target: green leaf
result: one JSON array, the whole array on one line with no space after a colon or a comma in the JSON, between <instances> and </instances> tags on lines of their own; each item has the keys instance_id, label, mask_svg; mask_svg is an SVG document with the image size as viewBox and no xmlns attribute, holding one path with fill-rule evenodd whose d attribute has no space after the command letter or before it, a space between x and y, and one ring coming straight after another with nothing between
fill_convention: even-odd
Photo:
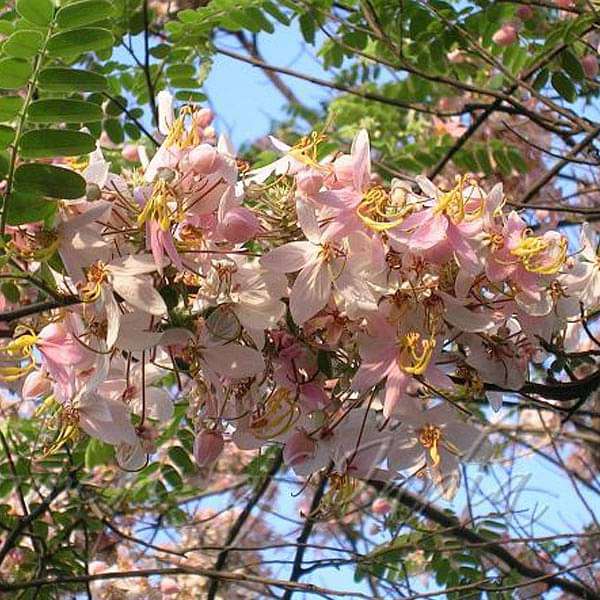
<instances>
[{"instance_id":1,"label":"green leaf","mask_svg":"<svg viewBox=\"0 0 600 600\"><path fill-rule=\"evenodd\" d=\"M168 451L169 457L174 464L180 469L182 473L189 475L193 474L196 470L187 452L183 447L179 446L172 446Z\"/></svg>"},{"instance_id":2,"label":"green leaf","mask_svg":"<svg viewBox=\"0 0 600 600\"><path fill-rule=\"evenodd\" d=\"M94 138L88 134L83 132L67 130L47 129L40 129L26 132L21 139L20 147L22 157L27 158L50 158L58 156L76 156L93 152L96 146L96 142Z\"/></svg>"},{"instance_id":3,"label":"green leaf","mask_svg":"<svg viewBox=\"0 0 600 600\"><path fill-rule=\"evenodd\" d=\"M9 121L15 118L20 112L24 102L23 98L16 96L2 96L0 99L0 121Z\"/></svg>"},{"instance_id":4,"label":"green leaf","mask_svg":"<svg viewBox=\"0 0 600 600\"><path fill-rule=\"evenodd\" d=\"M563 73L559 71L554 73L552 76L551 81L553 88L565 99L569 102L574 102L577 96L575 87L571 80Z\"/></svg>"},{"instance_id":5,"label":"green leaf","mask_svg":"<svg viewBox=\"0 0 600 600\"><path fill-rule=\"evenodd\" d=\"M299 21L300 29L302 34L305 41L310 44L314 44L315 38L315 23L313 17L309 13L305 13L300 16Z\"/></svg>"},{"instance_id":6,"label":"green leaf","mask_svg":"<svg viewBox=\"0 0 600 600\"><path fill-rule=\"evenodd\" d=\"M33 102L28 109L28 120L32 123L83 123L103 120L103 113L101 107L94 103L77 100L63 99L46 99Z\"/></svg>"},{"instance_id":7,"label":"green leaf","mask_svg":"<svg viewBox=\"0 0 600 600\"><path fill-rule=\"evenodd\" d=\"M76 91L83 92L99 92L108 89L108 80L102 75L91 71L76 69L72 69L57 67L52 67L41 70L38 76L38 84L41 88L49 91L66 92Z\"/></svg>"},{"instance_id":8,"label":"green leaf","mask_svg":"<svg viewBox=\"0 0 600 600\"><path fill-rule=\"evenodd\" d=\"M56 16L56 20L57 24L60 29L68 29L77 28L103 20L113 15L114 13L112 4L106 0L82 0L65 6L60 9Z\"/></svg>"},{"instance_id":9,"label":"green leaf","mask_svg":"<svg viewBox=\"0 0 600 600\"><path fill-rule=\"evenodd\" d=\"M30 58L37 54L43 43L43 36L41 32L34 30L18 30L9 37L4 44L3 49L4 53L10 56L18 58Z\"/></svg>"},{"instance_id":10,"label":"green leaf","mask_svg":"<svg viewBox=\"0 0 600 600\"><path fill-rule=\"evenodd\" d=\"M108 464L112 459L114 455L114 451L113 447L95 438L91 438L88 443L85 453L85 465L87 469L91 469L97 466Z\"/></svg>"},{"instance_id":11,"label":"green leaf","mask_svg":"<svg viewBox=\"0 0 600 600\"><path fill-rule=\"evenodd\" d=\"M49 25L52 20L54 12L54 8L52 2L49 0L17 0L16 7L18 14L29 22L42 27Z\"/></svg>"},{"instance_id":12,"label":"green leaf","mask_svg":"<svg viewBox=\"0 0 600 600\"><path fill-rule=\"evenodd\" d=\"M104 121L103 126L107 134L112 142L116 144L121 144L124 140L124 132L122 127L118 119L108 119Z\"/></svg>"},{"instance_id":13,"label":"green leaf","mask_svg":"<svg viewBox=\"0 0 600 600\"><path fill-rule=\"evenodd\" d=\"M175 64L167 67L166 72L167 77L171 79L184 78L193 78L195 74L195 69L193 65L187 64Z\"/></svg>"},{"instance_id":14,"label":"green leaf","mask_svg":"<svg viewBox=\"0 0 600 600\"><path fill-rule=\"evenodd\" d=\"M573 79L577 81L582 81L585 77L585 75L579 59L570 51L567 49L562 52L560 57L562 65L569 76Z\"/></svg>"},{"instance_id":15,"label":"green leaf","mask_svg":"<svg viewBox=\"0 0 600 600\"><path fill-rule=\"evenodd\" d=\"M35 194L24 192L14 191L7 200L7 223L14 226L46 220L55 213L57 205L55 201L49 201Z\"/></svg>"},{"instance_id":16,"label":"green leaf","mask_svg":"<svg viewBox=\"0 0 600 600\"><path fill-rule=\"evenodd\" d=\"M112 47L114 43L114 38L111 32L106 29L100 28L82 28L80 29L74 29L55 34L50 39L47 47L50 55L58 57L70 57L77 56L83 53L90 52Z\"/></svg>"},{"instance_id":17,"label":"green leaf","mask_svg":"<svg viewBox=\"0 0 600 600\"><path fill-rule=\"evenodd\" d=\"M5 58L0 60L0 88L7 89L15 89L23 87L28 81L32 73L32 67L29 62L18 58Z\"/></svg>"},{"instance_id":18,"label":"green leaf","mask_svg":"<svg viewBox=\"0 0 600 600\"><path fill-rule=\"evenodd\" d=\"M4 149L13 141L15 134L14 128L4 125L0 125L0 149Z\"/></svg>"},{"instance_id":19,"label":"green leaf","mask_svg":"<svg viewBox=\"0 0 600 600\"><path fill-rule=\"evenodd\" d=\"M18 167L15 173L15 186L17 190L43 196L61 199L78 199L85 195L86 183L83 177L74 171L65 168L47 164L37 163L27 163Z\"/></svg>"},{"instance_id":20,"label":"green leaf","mask_svg":"<svg viewBox=\"0 0 600 600\"><path fill-rule=\"evenodd\" d=\"M19 303L21 295L18 287L13 282L9 281L5 281L0 287L2 294L8 301L15 304Z\"/></svg>"}]
</instances>

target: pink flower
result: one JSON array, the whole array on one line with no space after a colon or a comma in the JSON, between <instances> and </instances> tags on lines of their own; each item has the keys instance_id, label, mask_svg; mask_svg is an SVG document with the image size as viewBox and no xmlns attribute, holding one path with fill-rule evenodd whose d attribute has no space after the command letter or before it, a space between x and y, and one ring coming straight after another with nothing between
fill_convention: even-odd
<instances>
[{"instance_id":1,"label":"pink flower","mask_svg":"<svg viewBox=\"0 0 600 600\"><path fill-rule=\"evenodd\" d=\"M444 388L452 388L452 382L441 370L434 365L433 357L436 344L435 340L417 329L413 331L411 322L394 322L384 310L369 318L368 333L358 337L361 364L352 381L352 388L361 392L370 389L381 381L386 379L383 406L383 413L386 418L396 414L403 414L414 410L415 405L407 391L413 375L420 375L432 385Z\"/></svg>"},{"instance_id":2,"label":"pink flower","mask_svg":"<svg viewBox=\"0 0 600 600\"><path fill-rule=\"evenodd\" d=\"M131 162L138 162L140 159L140 157L137 144L125 144L123 148L121 153L123 158Z\"/></svg>"},{"instance_id":3,"label":"pink flower","mask_svg":"<svg viewBox=\"0 0 600 600\"><path fill-rule=\"evenodd\" d=\"M517 17L525 21L530 19L535 15L534 11L531 6L526 5L522 5L517 8L517 9L516 13Z\"/></svg>"},{"instance_id":4,"label":"pink flower","mask_svg":"<svg viewBox=\"0 0 600 600\"><path fill-rule=\"evenodd\" d=\"M407 416L396 430L397 440L391 446L389 454L390 467L397 470L409 470L413 472L426 468L435 484L442 492L446 499L452 499L457 492L460 480L459 460L474 461L480 456L487 454L484 434L476 427L460 420L457 412L447 404L441 404L433 408Z\"/></svg>"},{"instance_id":5,"label":"pink flower","mask_svg":"<svg viewBox=\"0 0 600 600\"><path fill-rule=\"evenodd\" d=\"M597 55L593 54L587 54L581 58L581 66L587 78L594 79L597 77L599 70L598 59Z\"/></svg>"},{"instance_id":6,"label":"pink flower","mask_svg":"<svg viewBox=\"0 0 600 600\"><path fill-rule=\"evenodd\" d=\"M392 509L392 505L388 499L382 498L376 498L373 502L371 506L371 510L372 510L374 514L380 515L384 515L390 513Z\"/></svg>"},{"instance_id":7,"label":"pink flower","mask_svg":"<svg viewBox=\"0 0 600 600\"><path fill-rule=\"evenodd\" d=\"M515 25L509 24L505 24L493 34L492 39L497 45L502 46L508 46L512 44L517 41L518 37L518 31Z\"/></svg>"},{"instance_id":8,"label":"pink flower","mask_svg":"<svg viewBox=\"0 0 600 600\"><path fill-rule=\"evenodd\" d=\"M302 430L298 430L289 437L286 442L284 447L283 456L285 463L293 467L295 464L303 462L314 456L316 452L317 443Z\"/></svg>"},{"instance_id":9,"label":"pink flower","mask_svg":"<svg viewBox=\"0 0 600 600\"><path fill-rule=\"evenodd\" d=\"M220 224L220 230L224 238L232 243L241 244L246 242L255 236L260 229L260 222L254 213L245 207L239 206L228 211L223 218Z\"/></svg>"},{"instance_id":10,"label":"pink flower","mask_svg":"<svg viewBox=\"0 0 600 600\"><path fill-rule=\"evenodd\" d=\"M217 460L224 448L224 441L222 433L215 431L201 430L196 436L193 447L193 455L196 462L200 467L205 467L209 466Z\"/></svg>"}]
</instances>

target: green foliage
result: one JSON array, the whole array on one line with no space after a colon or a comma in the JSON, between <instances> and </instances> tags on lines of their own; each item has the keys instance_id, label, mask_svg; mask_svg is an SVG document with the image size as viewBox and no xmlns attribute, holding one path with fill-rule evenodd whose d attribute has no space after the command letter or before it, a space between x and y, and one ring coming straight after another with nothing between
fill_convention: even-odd
<instances>
[{"instance_id":1,"label":"green foliage","mask_svg":"<svg viewBox=\"0 0 600 600\"><path fill-rule=\"evenodd\" d=\"M85 195L86 181L78 174L71 170L53 165L37 163L27 163L19 166L15 173L15 189L24 192L35 193L52 198L77 199Z\"/></svg>"}]
</instances>

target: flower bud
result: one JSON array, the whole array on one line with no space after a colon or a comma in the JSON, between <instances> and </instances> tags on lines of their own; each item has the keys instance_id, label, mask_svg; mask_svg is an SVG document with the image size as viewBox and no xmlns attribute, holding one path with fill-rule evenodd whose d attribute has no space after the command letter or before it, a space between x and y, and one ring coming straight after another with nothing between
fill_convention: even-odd
<instances>
[{"instance_id":1,"label":"flower bud","mask_svg":"<svg viewBox=\"0 0 600 600\"><path fill-rule=\"evenodd\" d=\"M86 184L86 200L91 202L96 201L100 199L102 194L100 187L95 183L90 182Z\"/></svg>"},{"instance_id":2,"label":"flower bud","mask_svg":"<svg viewBox=\"0 0 600 600\"><path fill-rule=\"evenodd\" d=\"M448 53L447 54L446 56L449 62L456 64L464 62L465 58L463 52L459 49L457 48Z\"/></svg>"},{"instance_id":3,"label":"flower bud","mask_svg":"<svg viewBox=\"0 0 600 600\"><path fill-rule=\"evenodd\" d=\"M43 396L51 392L51 384L49 379L48 379L43 371L33 371L27 375L24 381L21 393L24 400L32 400L41 396Z\"/></svg>"},{"instance_id":4,"label":"flower bud","mask_svg":"<svg viewBox=\"0 0 600 600\"><path fill-rule=\"evenodd\" d=\"M199 127L204 128L208 127L212 122L214 118L214 114L212 110L208 107L204 107L197 112L195 116L195 120Z\"/></svg>"},{"instance_id":5,"label":"flower bud","mask_svg":"<svg viewBox=\"0 0 600 600\"><path fill-rule=\"evenodd\" d=\"M555 0L554 2L557 7L563 9L569 9L574 7L574 0Z\"/></svg>"},{"instance_id":6,"label":"flower bud","mask_svg":"<svg viewBox=\"0 0 600 600\"><path fill-rule=\"evenodd\" d=\"M133 162L138 162L140 158L138 150L138 146L134 144L125 144L122 150L122 157L126 160Z\"/></svg>"},{"instance_id":7,"label":"flower bud","mask_svg":"<svg viewBox=\"0 0 600 600\"><path fill-rule=\"evenodd\" d=\"M519 6L516 12L517 17L524 21L527 20L531 19L534 15L534 11L533 10L530 6L526 5L523 5Z\"/></svg>"},{"instance_id":8,"label":"flower bud","mask_svg":"<svg viewBox=\"0 0 600 600\"><path fill-rule=\"evenodd\" d=\"M193 445L193 453L196 463L201 467L205 467L210 465L215 462L221 453L224 447L224 441L222 433L214 431L202 430L197 435Z\"/></svg>"},{"instance_id":9,"label":"flower bud","mask_svg":"<svg viewBox=\"0 0 600 600\"><path fill-rule=\"evenodd\" d=\"M391 503L387 499L383 498L376 498L373 502L371 506L372 512L378 515L383 515L387 514L391 511L392 507Z\"/></svg>"},{"instance_id":10,"label":"flower bud","mask_svg":"<svg viewBox=\"0 0 600 600\"><path fill-rule=\"evenodd\" d=\"M598 74L599 70L598 59L596 55L592 54L588 54L581 58L581 65L584 72L587 77L591 79L595 79Z\"/></svg>"},{"instance_id":11,"label":"flower bud","mask_svg":"<svg viewBox=\"0 0 600 600\"><path fill-rule=\"evenodd\" d=\"M504 24L501 28L496 31L492 37L492 39L497 45L502 46L508 46L514 43L518 38L518 34L517 29L514 25L508 24Z\"/></svg>"},{"instance_id":12,"label":"flower bud","mask_svg":"<svg viewBox=\"0 0 600 600\"><path fill-rule=\"evenodd\" d=\"M343 155L335 160L334 165L334 171L336 176L338 180L344 183L352 183L353 179L354 169L354 164L351 155Z\"/></svg>"},{"instance_id":13,"label":"flower bud","mask_svg":"<svg viewBox=\"0 0 600 600\"><path fill-rule=\"evenodd\" d=\"M316 442L312 439L303 431L298 430L287 439L283 453L283 458L285 463L291 466L304 462L304 461L313 457L316 451Z\"/></svg>"},{"instance_id":14,"label":"flower bud","mask_svg":"<svg viewBox=\"0 0 600 600\"><path fill-rule=\"evenodd\" d=\"M304 169L297 174L296 179L297 189L304 194L310 196L315 194L319 191L323 184L323 177L319 173L312 169Z\"/></svg>"},{"instance_id":15,"label":"flower bud","mask_svg":"<svg viewBox=\"0 0 600 600\"><path fill-rule=\"evenodd\" d=\"M170 577L163 577L160 582L160 590L163 596L169 596L178 594L181 590L180 586L176 580Z\"/></svg>"},{"instance_id":16,"label":"flower bud","mask_svg":"<svg viewBox=\"0 0 600 600\"><path fill-rule=\"evenodd\" d=\"M189 154L189 163L191 167L196 173L209 174L215 170L217 161L217 152L215 148L208 144L200 144L200 145L192 149Z\"/></svg>"},{"instance_id":17,"label":"flower bud","mask_svg":"<svg viewBox=\"0 0 600 600\"><path fill-rule=\"evenodd\" d=\"M258 219L253 212L244 207L235 207L226 213L221 224L221 232L225 239L233 243L243 243L247 241L257 234L260 229L260 224Z\"/></svg>"}]
</instances>

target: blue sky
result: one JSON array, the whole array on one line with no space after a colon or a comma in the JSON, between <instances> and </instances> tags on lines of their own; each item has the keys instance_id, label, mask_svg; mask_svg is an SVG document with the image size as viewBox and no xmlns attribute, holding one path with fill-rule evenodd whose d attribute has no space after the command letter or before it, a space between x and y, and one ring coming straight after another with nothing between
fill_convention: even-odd
<instances>
[{"instance_id":1,"label":"blue sky","mask_svg":"<svg viewBox=\"0 0 600 600\"><path fill-rule=\"evenodd\" d=\"M261 70L253 66L222 55L217 55L211 72L204 86L204 91L210 99L211 105L219 117L216 124L219 130L227 133L237 147L246 142L250 142L270 131L273 121L287 116L284 110L285 98L275 89ZM296 26L292 24L290 28L278 27L273 35L260 36L259 49L267 63L290 68L313 75L327 77L316 57L301 42L301 36ZM311 83L287 76L280 76L289 85L304 104L314 107L331 96L331 92ZM234 36L220 38L219 45L244 53Z\"/></svg>"}]
</instances>

